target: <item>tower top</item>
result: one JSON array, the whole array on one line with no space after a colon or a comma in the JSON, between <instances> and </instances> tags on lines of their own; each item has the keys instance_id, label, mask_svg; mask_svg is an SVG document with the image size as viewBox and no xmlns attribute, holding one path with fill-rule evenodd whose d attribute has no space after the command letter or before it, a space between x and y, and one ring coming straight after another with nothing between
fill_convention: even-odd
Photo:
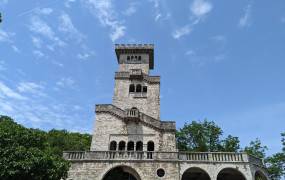
<instances>
[{"instance_id":1,"label":"tower top","mask_svg":"<svg viewBox=\"0 0 285 180\"><path fill-rule=\"evenodd\" d=\"M117 60L119 64L123 63L123 62L120 57L121 54L148 54L149 58L149 62L148 60L149 65L149 69L153 69L154 67L154 45L152 44L115 44L115 50L117 58Z\"/></svg>"}]
</instances>

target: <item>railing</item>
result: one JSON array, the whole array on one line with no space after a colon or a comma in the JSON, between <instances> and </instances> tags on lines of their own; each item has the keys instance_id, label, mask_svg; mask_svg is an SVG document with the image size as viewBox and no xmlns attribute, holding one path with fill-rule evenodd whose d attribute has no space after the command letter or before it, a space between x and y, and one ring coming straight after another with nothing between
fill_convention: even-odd
<instances>
[{"instance_id":1,"label":"railing","mask_svg":"<svg viewBox=\"0 0 285 180\"><path fill-rule=\"evenodd\" d=\"M130 78L143 78L143 74L141 69L131 69L130 74Z\"/></svg>"},{"instance_id":2,"label":"railing","mask_svg":"<svg viewBox=\"0 0 285 180\"><path fill-rule=\"evenodd\" d=\"M234 153L212 152L160 152L154 151L156 152L148 151L89 151L85 152L79 151L77 152L64 152L64 158L68 160L165 160L169 161L170 160L174 161L208 162L214 162L218 163L229 162L234 162L249 163L261 166L265 166L262 160L253 156L251 156L245 153Z\"/></svg>"},{"instance_id":3,"label":"railing","mask_svg":"<svg viewBox=\"0 0 285 180\"><path fill-rule=\"evenodd\" d=\"M126 112L126 118L139 118L139 110L137 109L127 109Z\"/></svg>"}]
</instances>

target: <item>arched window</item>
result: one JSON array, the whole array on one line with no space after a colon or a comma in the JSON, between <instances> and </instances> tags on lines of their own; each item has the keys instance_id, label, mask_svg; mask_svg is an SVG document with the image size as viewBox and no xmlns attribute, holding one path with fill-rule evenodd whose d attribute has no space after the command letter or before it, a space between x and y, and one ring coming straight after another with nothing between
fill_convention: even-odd
<instances>
[{"instance_id":1,"label":"arched window","mask_svg":"<svg viewBox=\"0 0 285 180\"><path fill-rule=\"evenodd\" d=\"M130 84L129 88L129 92L135 92L135 85L134 84Z\"/></svg>"},{"instance_id":2,"label":"arched window","mask_svg":"<svg viewBox=\"0 0 285 180\"><path fill-rule=\"evenodd\" d=\"M134 56L131 56L131 60L135 59L134 58Z\"/></svg>"},{"instance_id":3,"label":"arched window","mask_svg":"<svg viewBox=\"0 0 285 180\"><path fill-rule=\"evenodd\" d=\"M154 142L153 141L149 141L147 144L147 152L148 150L147 155L147 159L153 159L153 152L151 151L154 151Z\"/></svg>"},{"instance_id":4,"label":"arched window","mask_svg":"<svg viewBox=\"0 0 285 180\"><path fill-rule=\"evenodd\" d=\"M134 142L133 141L129 141L127 145L127 151L133 151L134 149Z\"/></svg>"},{"instance_id":5,"label":"arched window","mask_svg":"<svg viewBox=\"0 0 285 180\"><path fill-rule=\"evenodd\" d=\"M143 151L143 142L142 141L138 141L137 143L136 141L136 151Z\"/></svg>"},{"instance_id":6,"label":"arched window","mask_svg":"<svg viewBox=\"0 0 285 180\"><path fill-rule=\"evenodd\" d=\"M142 87L141 84L137 84L136 87L136 92L141 92L142 91Z\"/></svg>"},{"instance_id":7,"label":"arched window","mask_svg":"<svg viewBox=\"0 0 285 180\"><path fill-rule=\"evenodd\" d=\"M126 143L124 141L120 141L119 144L119 151L124 151L125 149Z\"/></svg>"},{"instance_id":8,"label":"arched window","mask_svg":"<svg viewBox=\"0 0 285 180\"><path fill-rule=\"evenodd\" d=\"M127 61L129 61L130 60L130 56L127 56Z\"/></svg>"},{"instance_id":9,"label":"arched window","mask_svg":"<svg viewBox=\"0 0 285 180\"><path fill-rule=\"evenodd\" d=\"M147 86L143 86L143 92L146 93L147 93Z\"/></svg>"},{"instance_id":10,"label":"arched window","mask_svg":"<svg viewBox=\"0 0 285 180\"><path fill-rule=\"evenodd\" d=\"M153 141L149 141L147 144L147 151L154 151L154 142Z\"/></svg>"},{"instance_id":11,"label":"arched window","mask_svg":"<svg viewBox=\"0 0 285 180\"><path fill-rule=\"evenodd\" d=\"M141 61L141 56L138 56L138 60Z\"/></svg>"},{"instance_id":12,"label":"arched window","mask_svg":"<svg viewBox=\"0 0 285 180\"><path fill-rule=\"evenodd\" d=\"M117 146L117 142L115 141L111 141L110 145L109 150L114 151L116 150Z\"/></svg>"}]
</instances>

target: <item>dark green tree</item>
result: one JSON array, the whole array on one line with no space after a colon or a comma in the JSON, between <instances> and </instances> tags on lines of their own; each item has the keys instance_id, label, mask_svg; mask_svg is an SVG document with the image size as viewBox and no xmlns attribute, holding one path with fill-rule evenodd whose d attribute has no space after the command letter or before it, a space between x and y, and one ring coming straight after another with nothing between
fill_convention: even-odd
<instances>
[{"instance_id":1,"label":"dark green tree","mask_svg":"<svg viewBox=\"0 0 285 180\"><path fill-rule=\"evenodd\" d=\"M10 118L6 116L0 116L0 175L1 179L6 180L18 180L23 179L36 180L40 179L49 180L64 178L67 176L67 172L69 167L69 163L60 156L53 154L50 146L47 141L46 132L35 129L29 129L22 126L16 123Z\"/></svg>"}]
</instances>

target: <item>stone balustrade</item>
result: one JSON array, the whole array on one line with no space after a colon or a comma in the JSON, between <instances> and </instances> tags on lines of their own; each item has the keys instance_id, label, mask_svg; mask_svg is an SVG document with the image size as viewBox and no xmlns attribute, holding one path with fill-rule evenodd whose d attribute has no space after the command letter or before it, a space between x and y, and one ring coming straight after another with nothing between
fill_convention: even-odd
<instances>
[{"instance_id":1,"label":"stone balustrade","mask_svg":"<svg viewBox=\"0 0 285 180\"><path fill-rule=\"evenodd\" d=\"M171 161L200 162L211 162L216 163L221 162L219 163L231 162L235 163L237 162L254 164L263 167L264 165L263 160L244 153L238 153L216 152L161 152L139 151L85 151L87 152L79 151L72 151L74 152L68 151L63 153L63 157L68 160L151 160L149 161L158 160L166 161L173 160Z\"/></svg>"},{"instance_id":2,"label":"stone balustrade","mask_svg":"<svg viewBox=\"0 0 285 180\"><path fill-rule=\"evenodd\" d=\"M137 119L138 120L148 126L164 131L170 131L172 132L176 130L175 123L176 122L170 121L161 121L151 117L141 112L138 112L138 115L136 115ZM111 104L102 104L100 105L96 105L96 110L95 108L96 113L100 113L104 112L105 113L109 113L122 119L128 119L128 111L129 110L125 111Z\"/></svg>"}]
</instances>

